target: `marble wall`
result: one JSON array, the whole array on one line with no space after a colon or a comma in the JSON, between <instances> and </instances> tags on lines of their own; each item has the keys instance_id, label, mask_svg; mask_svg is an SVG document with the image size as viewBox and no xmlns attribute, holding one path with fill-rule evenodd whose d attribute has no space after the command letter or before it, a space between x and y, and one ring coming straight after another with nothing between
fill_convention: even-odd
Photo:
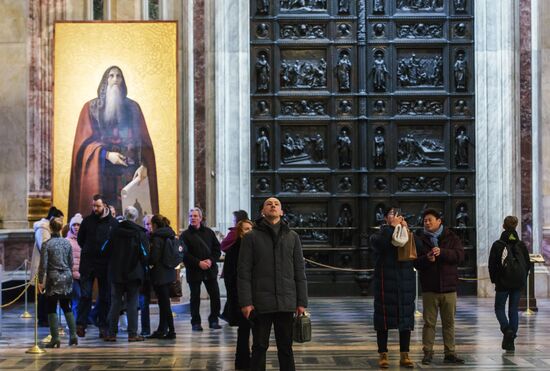
<instances>
[{"instance_id":1,"label":"marble wall","mask_svg":"<svg viewBox=\"0 0 550 371\"><path fill-rule=\"evenodd\" d=\"M0 5L0 13L2 17L0 24L0 75L0 123L2 131L0 138L0 189L2 193L0 200L0 227L7 228L23 228L27 226L27 167L26 163L27 131L26 119L27 115L27 86L28 80L26 39L27 35L26 23L27 17L27 2L19 0L1 0Z\"/></svg>"}]
</instances>

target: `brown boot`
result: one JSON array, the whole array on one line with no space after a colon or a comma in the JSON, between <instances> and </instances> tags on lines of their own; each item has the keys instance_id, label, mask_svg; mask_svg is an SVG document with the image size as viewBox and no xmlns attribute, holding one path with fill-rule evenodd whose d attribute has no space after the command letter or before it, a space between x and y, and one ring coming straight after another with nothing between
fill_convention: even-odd
<instances>
[{"instance_id":1,"label":"brown boot","mask_svg":"<svg viewBox=\"0 0 550 371\"><path fill-rule=\"evenodd\" d=\"M389 368L389 364L387 352L382 352L384 353L379 353L379 360L378 364L380 368Z\"/></svg>"},{"instance_id":2,"label":"brown boot","mask_svg":"<svg viewBox=\"0 0 550 371\"><path fill-rule=\"evenodd\" d=\"M407 368L412 368L414 367L414 363L409 359L408 352L401 352L400 355L400 365Z\"/></svg>"}]
</instances>

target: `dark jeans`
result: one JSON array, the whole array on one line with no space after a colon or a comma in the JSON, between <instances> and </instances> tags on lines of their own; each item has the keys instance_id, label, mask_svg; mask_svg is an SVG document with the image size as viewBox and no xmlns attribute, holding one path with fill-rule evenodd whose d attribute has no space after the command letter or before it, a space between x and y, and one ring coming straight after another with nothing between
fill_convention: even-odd
<instances>
[{"instance_id":1,"label":"dark jeans","mask_svg":"<svg viewBox=\"0 0 550 371\"><path fill-rule=\"evenodd\" d=\"M63 296L55 294L56 295L46 295L46 308L47 314L56 314L57 310L57 305L58 301L63 313L71 312L70 296Z\"/></svg>"},{"instance_id":2,"label":"dark jeans","mask_svg":"<svg viewBox=\"0 0 550 371\"><path fill-rule=\"evenodd\" d=\"M521 289L516 290L500 291L496 291L495 301L495 305L494 305L496 317L500 324L501 331L504 333L506 328L510 327L514 331L514 335L516 335L518 330L518 326L519 320L518 310L519 302L521 294ZM507 299L508 301L508 316L507 318L505 308Z\"/></svg>"},{"instance_id":3,"label":"dark jeans","mask_svg":"<svg viewBox=\"0 0 550 371\"><path fill-rule=\"evenodd\" d=\"M96 305L99 309L98 316L98 322L97 324L100 329L106 329L108 325L107 322L107 315L109 311L109 290L107 272L103 270L99 271L93 270L87 275L81 275L80 282L81 296L78 310L77 325L85 328L87 324L92 302L92 292L94 279L98 279L98 295Z\"/></svg>"},{"instance_id":4,"label":"dark jeans","mask_svg":"<svg viewBox=\"0 0 550 371\"><path fill-rule=\"evenodd\" d=\"M124 295L126 300L127 308L126 308L128 323L128 336L133 337L137 336L137 329L138 294L140 285L138 281L134 281L123 284L115 283L111 283L111 304L109 314L109 336L116 336L118 328L118 323L121 309L123 305Z\"/></svg>"},{"instance_id":5,"label":"dark jeans","mask_svg":"<svg viewBox=\"0 0 550 371\"><path fill-rule=\"evenodd\" d=\"M266 368L266 352L269 346L269 342L272 324L274 328L280 371L295 371L295 367L292 348L293 312L278 312L263 314L257 313L252 326L253 339L252 354L250 367L251 371L264 371Z\"/></svg>"},{"instance_id":6,"label":"dark jeans","mask_svg":"<svg viewBox=\"0 0 550 371\"><path fill-rule=\"evenodd\" d=\"M73 287L71 297L72 305L72 309L74 317L77 318L77 310L81 295L80 282L80 280L74 279L73 280Z\"/></svg>"},{"instance_id":7,"label":"dark jeans","mask_svg":"<svg viewBox=\"0 0 550 371\"><path fill-rule=\"evenodd\" d=\"M190 300L191 318L191 324L201 324L200 309L200 300L201 282L203 282L210 298L210 308L209 323L218 322L218 318L220 313L221 304L218 283L216 279L209 280L188 282L190 289L191 296Z\"/></svg>"},{"instance_id":8,"label":"dark jeans","mask_svg":"<svg viewBox=\"0 0 550 371\"><path fill-rule=\"evenodd\" d=\"M174 322L172 312L170 299L169 292L171 284L167 284L163 285L155 285L154 290L157 297L159 309L159 324L156 332L165 334L167 330L171 333L175 333Z\"/></svg>"},{"instance_id":9,"label":"dark jeans","mask_svg":"<svg viewBox=\"0 0 550 371\"><path fill-rule=\"evenodd\" d=\"M250 367L250 358L251 354L249 341L251 329L250 322L245 320L240 323L238 327L238 332L235 359L235 367L241 369L246 369Z\"/></svg>"},{"instance_id":10,"label":"dark jeans","mask_svg":"<svg viewBox=\"0 0 550 371\"><path fill-rule=\"evenodd\" d=\"M388 331L378 330L377 333L377 337L378 353L388 352L387 344L388 340ZM400 352L409 352L410 339L411 331L409 330L399 331Z\"/></svg>"},{"instance_id":11,"label":"dark jeans","mask_svg":"<svg viewBox=\"0 0 550 371\"><path fill-rule=\"evenodd\" d=\"M150 293L146 294L139 294L139 303L141 322L141 331L142 335L145 334L150 334L150 312L149 308L150 304Z\"/></svg>"}]
</instances>

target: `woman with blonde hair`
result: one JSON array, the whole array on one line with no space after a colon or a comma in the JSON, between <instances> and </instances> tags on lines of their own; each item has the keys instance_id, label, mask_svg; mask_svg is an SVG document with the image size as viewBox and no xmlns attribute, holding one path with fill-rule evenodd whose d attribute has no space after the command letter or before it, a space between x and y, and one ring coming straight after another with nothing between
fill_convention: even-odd
<instances>
[{"instance_id":1,"label":"woman with blonde hair","mask_svg":"<svg viewBox=\"0 0 550 371\"><path fill-rule=\"evenodd\" d=\"M252 230L254 225L252 221L246 219L239 221L235 229L237 238L234 243L226 252L224 267L224 280L227 292L227 320L231 326L238 326L238 332L236 352L235 365L236 370L250 368L250 351L249 340L251 327L249 322L242 314L239 304L237 288L237 270L240 247L243 236Z\"/></svg>"}]
</instances>

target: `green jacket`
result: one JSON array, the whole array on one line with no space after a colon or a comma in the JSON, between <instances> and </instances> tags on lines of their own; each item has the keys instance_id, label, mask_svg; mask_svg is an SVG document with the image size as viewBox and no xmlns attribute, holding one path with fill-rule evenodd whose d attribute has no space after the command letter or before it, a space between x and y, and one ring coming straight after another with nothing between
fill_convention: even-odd
<instances>
[{"instance_id":1,"label":"green jacket","mask_svg":"<svg viewBox=\"0 0 550 371\"><path fill-rule=\"evenodd\" d=\"M297 306L307 307L307 283L301 243L298 234L290 229L287 224L281 221L281 225L277 236L266 220L260 219L252 231L244 236L242 240L238 264L238 291L239 303L241 307L253 305L259 313L288 312L294 312Z\"/></svg>"}]
</instances>

